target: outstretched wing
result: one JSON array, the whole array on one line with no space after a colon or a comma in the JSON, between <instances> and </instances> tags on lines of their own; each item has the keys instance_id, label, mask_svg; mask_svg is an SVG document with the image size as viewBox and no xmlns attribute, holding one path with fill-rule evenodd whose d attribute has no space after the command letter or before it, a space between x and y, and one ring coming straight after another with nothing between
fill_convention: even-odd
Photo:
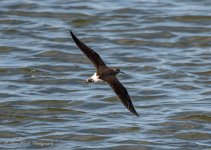
<instances>
[{"instance_id":1,"label":"outstretched wing","mask_svg":"<svg viewBox=\"0 0 211 150\"><path fill-rule=\"evenodd\" d=\"M98 54L93 50L87 46L81 41L70 31L70 33L72 37L72 38L78 47L78 48L82 49L81 50L89 59L94 65L96 68L97 69L101 66L106 66L106 65Z\"/></svg>"},{"instance_id":2,"label":"outstretched wing","mask_svg":"<svg viewBox=\"0 0 211 150\"><path fill-rule=\"evenodd\" d=\"M133 105L129 95L126 88L124 87L116 77L110 77L106 79L106 80L118 96L126 108L131 112L137 116L139 116L139 115L136 111Z\"/></svg>"}]
</instances>

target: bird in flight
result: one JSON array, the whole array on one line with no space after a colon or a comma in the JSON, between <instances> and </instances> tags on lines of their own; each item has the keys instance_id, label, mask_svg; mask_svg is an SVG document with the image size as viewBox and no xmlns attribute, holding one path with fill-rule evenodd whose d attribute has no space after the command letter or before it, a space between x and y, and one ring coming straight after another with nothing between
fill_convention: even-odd
<instances>
[{"instance_id":1,"label":"bird in flight","mask_svg":"<svg viewBox=\"0 0 211 150\"><path fill-rule=\"evenodd\" d=\"M134 107L131 100L126 88L123 86L117 78L116 76L118 73L122 73L124 74L120 69L116 68L107 67L107 66L101 58L94 50L90 48L81 41L74 35L72 31L70 31L72 38L80 50L85 54L95 67L96 69L96 71L93 76L92 76L85 81L88 83L95 83L100 81L104 81L108 83L117 95L127 109L134 114L134 115L139 116Z\"/></svg>"}]
</instances>

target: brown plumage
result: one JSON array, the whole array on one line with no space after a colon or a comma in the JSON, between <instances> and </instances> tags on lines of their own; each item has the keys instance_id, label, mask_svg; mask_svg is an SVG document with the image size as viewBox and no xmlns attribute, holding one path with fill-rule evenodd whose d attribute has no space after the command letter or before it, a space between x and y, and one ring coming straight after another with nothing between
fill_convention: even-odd
<instances>
[{"instance_id":1,"label":"brown plumage","mask_svg":"<svg viewBox=\"0 0 211 150\"><path fill-rule=\"evenodd\" d=\"M87 46L81 41L70 31L70 33L74 41L78 47L79 48L80 48L82 52L86 55L96 68L97 69L96 74L98 78L102 80L107 82L118 96L126 108L130 111L137 116L139 116L134 107L131 100L129 95L126 89L115 76L119 73L124 73L119 70L121 69L115 68L111 68L106 66L106 65L99 55L93 50Z\"/></svg>"}]
</instances>

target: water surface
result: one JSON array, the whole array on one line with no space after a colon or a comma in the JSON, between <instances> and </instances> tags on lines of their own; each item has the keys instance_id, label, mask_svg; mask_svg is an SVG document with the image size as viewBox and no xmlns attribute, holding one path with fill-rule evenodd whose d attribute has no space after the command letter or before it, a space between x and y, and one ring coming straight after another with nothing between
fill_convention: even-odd
<instances>
[{"instance_id":1,"label":"water surface","mask_svg":"<svg viewBox=\"0 0 211 150\"><path fill-rule=\"evenodd\" d=\"M0 120L0 149L55 149L94 150L92 149L115 150L184 149L211 149L211 62L211 1L207 0L201 1L189 0L185 1L177 0L173 1L165 0L150 0L114 1L110 0L98 1L68 1L64 0L56 1L47 0L43 1L34 0L22 1L18 0L14 1L0 0L0 7ZM70 29L88 45L97 51L109 66L118 67L127 74L117 76L126 87L141 118L133 115L124 107L107 84L102 83L92 85L88 85L83 82L96 71L89 61L75 45L69 34Z\"/></svg>"}]
</instances>

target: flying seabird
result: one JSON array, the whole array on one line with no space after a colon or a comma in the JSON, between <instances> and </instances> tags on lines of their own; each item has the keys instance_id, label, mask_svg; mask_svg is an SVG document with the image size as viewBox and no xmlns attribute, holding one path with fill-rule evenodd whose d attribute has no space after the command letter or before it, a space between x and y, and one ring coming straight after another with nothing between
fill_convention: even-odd
<instances>
[{"instance_id":1,"label":"flying seabird","mask_svg":"<svg viewBox=\"0 0 211 150\"><path fill-rule=\"evenodd\" d=\"M90 48L81 41L74 35L72 31L70 31L72 38L78 47L88 58L93 64L96 68L96 71L93 76L92 76L85 81L88 83L95 83L100 81L104 81L107 82L118 96L126 108L131 112L137 116L139 116L134 107L131 100L126 88L124 87L116 77L117 73L121 73L125 74L119 70L121 69L107 67L103 60L101 58L94 50Z\"/></svg>"}]
</instances>

